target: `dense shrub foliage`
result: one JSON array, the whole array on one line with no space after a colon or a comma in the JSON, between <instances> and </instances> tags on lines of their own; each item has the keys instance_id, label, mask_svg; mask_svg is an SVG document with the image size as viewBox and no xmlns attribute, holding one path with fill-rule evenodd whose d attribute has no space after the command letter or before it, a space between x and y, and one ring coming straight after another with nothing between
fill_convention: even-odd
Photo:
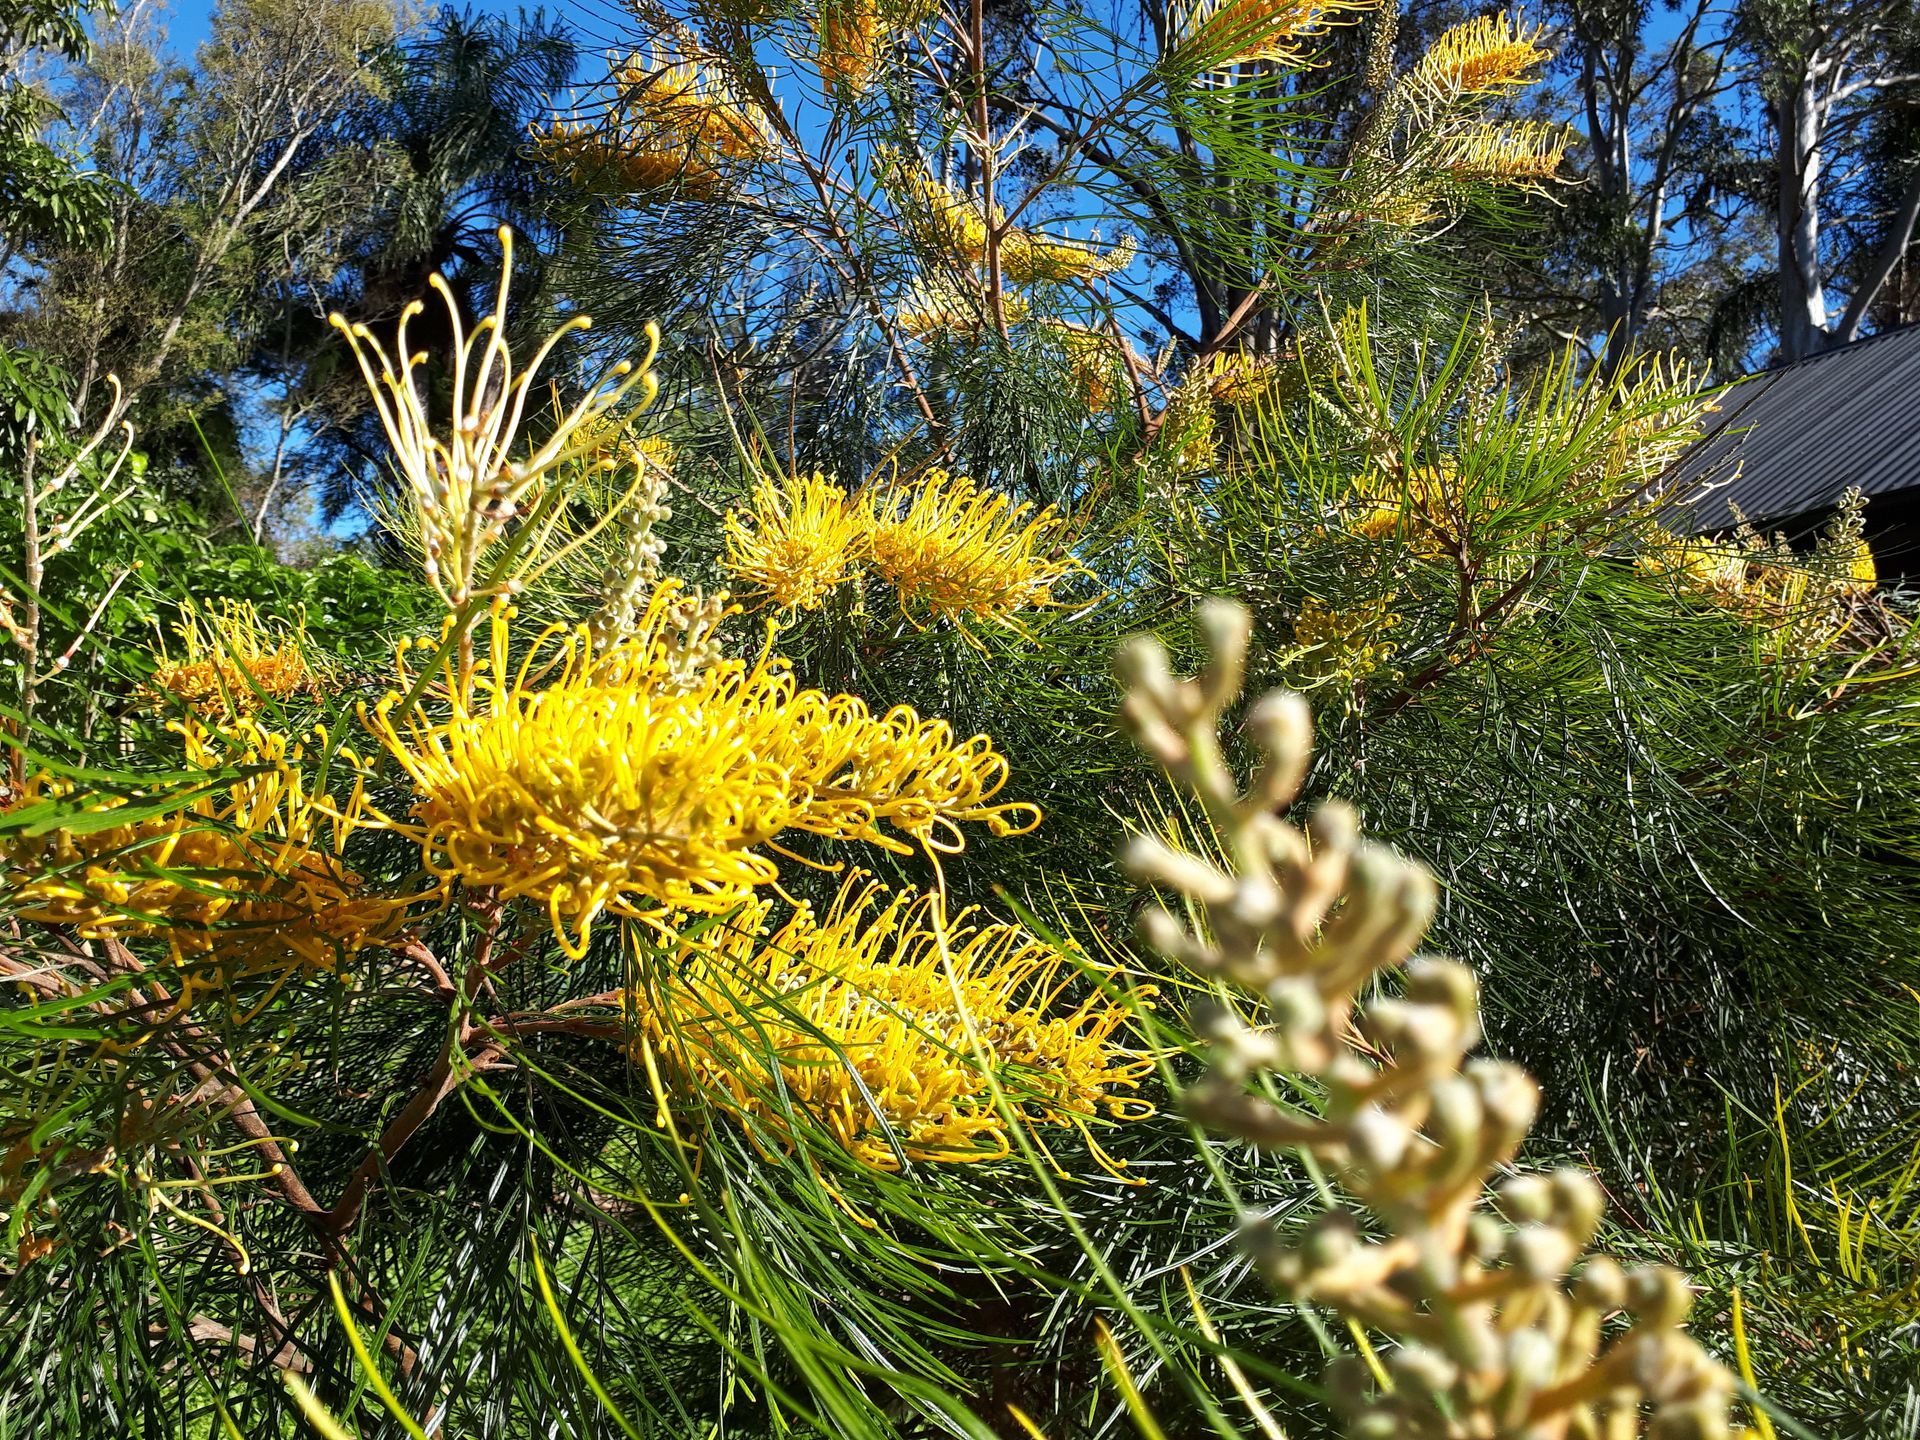
<instances>
[{"instance_id":1,"label":"dense shrub foliage","mask_svg":"<svg viewBox=\"0 0 1920 1440\"><path fill-rule=\"evenodd\" d=\"M161 66L130 26L31 4L3 30L22 57L57 48L92 120L28 133L39 188L6 225L10 306L0 370L0 621L8 635L0 840L2 1417L30 1436L1065 1436L1648 1437L1911 1434L1920 1406L1920 1055L1920 653L1907 596L1880 584L1857 494L1813 537L1678 534L1662 481L1722 396L1684 357L1548 343L1486 287L1533 244L1579 138L1530 98L1556 37L1515 14L1434 26L1373 0L1149 6L1137 14L861 1L634 3L600 57L550 22L409 17L371 0L226 5L196 66Z\"/></svg>"}]
</instances>

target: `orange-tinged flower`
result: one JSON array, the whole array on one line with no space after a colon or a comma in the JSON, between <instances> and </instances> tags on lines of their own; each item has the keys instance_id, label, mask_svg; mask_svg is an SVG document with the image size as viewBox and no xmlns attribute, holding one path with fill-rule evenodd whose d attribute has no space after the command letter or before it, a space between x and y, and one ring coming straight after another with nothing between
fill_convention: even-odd
<instances>
[{"instance_id":1,"label":"orange-tinged flower","mask_svg":"<svg viewBox=\"0 0 1920 1440\"><path fill-rule=\"evenodd\" d=\"M324 684L324 673L309 662L298 627L275 627L261 620L253 605L227 599L211 612L193 607L176 631L185 648L180 659L162 653L149 682L152 693L175 698L205 717L251 715L262 702L283 702L314 691Z\"/></svg>"},{"instance_id":2,"label":"orange-tinged flower","mask_svg":"<svg viewBox=\"0 0 1920 1440\"><path fill-rule=\"evenodd\" d=\"M723 186L723 174L692 148L636 130L609 125L556 119L531 135L535 155L552 170L567 177L584 194L613 198L642 197L664 192L692 199L711 199Z\"/></svg>"},{"instance_id":3,"label":"orange-tinged flower","mask_svg":"<svg viewBox=\"0 0 1920 1440\"><path fill-rule=\"evenodd\" d=\"M679 586L663 583L635 634L597 656L585 631L548 630L516 668L509 659L509 617L502 608L493 617L491 658L472 688L448 670L444 715L424 701L403 709L394 693L366 716L368 725L410 776L419 796L407 819L382 818L421 845L424 865L437 876L545 903L556 937L571 956L584 955L594 919L605 911L638 919L664 910L725 911L780 873L767 848L789 829L896 850L964 848L963 823L984 823L994 834L1022 833L1041 818L1033 806L994 802L1008 775L1007 763L984 734L960 741L944 721L926 720L904 705L877 717L858 698L799 688L785 662L767 653L751 666L725 659L692 674L676 675L670 624Z\"/></svg>"},{"instance_id":4,"label":"orange-tinged flower","mask_svg":"<svg viewBox=\"0 0 1920 1440\"><path fill-rule=\"evenodd\" d=\"M180 807L104 826L98 818L132 803L115 795L83 807L90 823L11 837L6 852L7 887L17 915L43 923L70 926L83 938L166 938L177 964L210 960L247 972L298 963L327 970L354 951L388 937L420 896L392 897L369 892L341 855L358 818L357 808L338 809L310 790L302 767L304 747L245 719L214 730L193 719L172 727L184 737L188 766L214 774L237 768L241 777L205 787ZM42 776L29 782L22 804L69 801L75 796L71 783ZM189 972L183 1006L205 978Z\"/></svg>"},{"instance_id":5,"label":"orange-tinged flower","mask_svg":"<svg viewBox=\"0 0 1920 1440\"><path fill-rule=\"evenodd\" d=\"M637 1056L653 1058L668 1085L733 1115L763 1147L788 1149L810 1128L874 1167L896 1171L906 1162L975 1162L1009 1154L1008 1120L994 1101L995 1078L1019 1120L1031 1125L1071 1127L1085 1136L1097 1160L1113 1169L1087 1128L1098 1116L1141 1119L1152 1107L1133 1094L1153 1061L1116 1040L1127 1012L1097 995L1070 1001L1062 956L1016 927L963 915L942 926L934 897L893 895L856 876L848 878L824 918L802 904L776 933L766 934L770 904L757 900L733 918L680 940L672 964L655 967L654 986L634 995Z\"/></svg>"},{"instance_id":6,"label":"orange-tinged flower","mask_svg":"<svg viewBox=\"0 0 1920 1440\"><path fill-rule=\"evenodd\" d=\"M895 42L912 28L924 22L933 11L931 0L821 0L815 24L818 43L817 65L829 88L851 95L859 95L870 86Z\"/></svg>"}]
</instances>

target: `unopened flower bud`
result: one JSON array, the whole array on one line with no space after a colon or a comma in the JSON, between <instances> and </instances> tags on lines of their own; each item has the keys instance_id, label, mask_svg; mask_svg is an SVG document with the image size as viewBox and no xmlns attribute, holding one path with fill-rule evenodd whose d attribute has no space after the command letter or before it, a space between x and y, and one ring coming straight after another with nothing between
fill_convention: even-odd
<instances>
[{"instance_id":1,"label":"unopened flower bud","mask_svg":"<svg viewBox=\"0 0 1920 1440\"><path fill-rule=\"evenodd\" d=\"M1596 1180L1588 1172L1564 1167L1551 1176L1557 1221L1582 1249L1591 1240L1598 1228L1604 1212L1604 1196Z\"/></svg>"},{"instance_id":2,"label":"unopened flower bud","mask_svg":"<svg viewBox=\"0 0 1920 1440\"><path fill-rule=\"evenodd\" d=\"M1281 808L1291 803L1297 795L1311 760L1312 728L1310 710L1304 698L1289 691L1273 691L1261 697L1251 708L1246 719L1246 729L1265 758L1256 784L1263 803L1269 808Z\"/></svg>"},{"instance_id":3,"label":"unopened flower bud","mask_svg":"<svg viewBox=\"0 0 1920 1440\"><path fill-rule=\"evenodd\" d=\"M1552 1214L1552 1197L1547 1181L1539 1175L1520 1175L1509 1180L1499 1188L1498 1201L1501 1212L1516 1225L1545 1222Z\"/></svg>"},{"instance_id":4,"label":"unopened flower bud","mask_svg":"<svg viewBox=\"0 0 1920 1440\"><path fill-rule=\"evenodd\" d=\"M1232 701L1239 692L1244 674L1244 664L1252 627L1250 611L1238 602L1215 598L1201 603L1196 619L1212 658L1198 678L1202 706L1209 712L1216 712Z\"/></svg>"},{"instance_id":5,"label":"unopened flower bud","mask_svg":"<svg viewBox=\"0 0 1920 1440\"><path fill-rule=\"evenodd\" d=\"M1148 698L1164 711L1172 707L1176 692L1166 650L1156 636L1140 633L1123 642L1114 653L1114 668L1124 687Z\"/></svg>"},{"instance_id":6,"label":"unopened flower bud","mask_svg":"<svg viewBox=\"0 0 1920 1440\"><path fill-rule=\"evenodd\" d=\"M1527 1224L1516 1229L1511 1236L1508 1252L1510 1264L1531 1284L1543 1284L1559 1281L1578 1254L1569 1236L1558 1227L1550 1224Z\"/></svg>"},{"instance_id":7,"label":"unopened flower bud","mask_svg":"<svg viewBox=\"0 0 1920 1440\"><path fill-rule=\"evenodd\" d=\"M1627 1298L1627 1280L1622 1268L1609 1257L1599 1256L1588 1260L1574 1284L1571 1291L1577 1303L1603 1316L1623 1309Z\"/></svg>"},{"instance_id":8,"label":"unopened flower bud","mask_svg":"<svg viewBox=\"0 0 1920 1440\"><path fill-rule=\"evenodd\" d=\"M1674 1328L1683 1324L1692 1305L1692 1296L1685 1280L1676 1270L1663 1266L1645 1266L1630 1272L1627 1277L1627 1308L1651 1328Z\"/></svg>"},{"instance_id":9,"label":"unopened flower bud","mask_svg":"<svg viewBox=\"0 0 1920 1440\"><path fill-rule=\"evenodd\" d=\"M1349 1145L1359 1161L1377 1175L1397 1169L1405 1157L1413 1135L1412 1129L1403 1118L1369 1105L1360 1111L1348 1125Z\"/></svg>"}]
</instances>

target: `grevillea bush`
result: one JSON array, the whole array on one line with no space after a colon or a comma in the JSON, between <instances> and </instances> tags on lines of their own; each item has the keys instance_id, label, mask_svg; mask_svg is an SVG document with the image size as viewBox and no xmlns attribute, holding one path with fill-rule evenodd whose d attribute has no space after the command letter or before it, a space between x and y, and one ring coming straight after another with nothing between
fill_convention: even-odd
<instances>
[{"instance_id":1,"label":"grevillea bush","mask_svg":"<svg viewBox=\"0 0 1920 1440\"><path fill-rule=\"evenodd\" d=\"M1680 361L1518 345L1478 266L1521 249L1575 139L1526 100L1554 37L1519 15L1484 15L1427 35L1376 1L1150 7L1141 26L1034 8L695 0L633 6L587 84L561 96L479 42L443 100L507 146L442 190L521 215L536 233L438 231L448 272L403 288L364 251L365 312L287 325L315 348L308 408L282 426L258 535L299 437L357 466L359 546L302 569L198 535L116 383L10 355L0 378L0 618L10 638L0 839L0 1212L0 1417L31 1436L1281 1436L1525 1440L1896 1434L1914 1410L1916 964L1920 675L1907 598L1880 585L1859 497L1799 547L1729 516L1725 538L1678 533L1663 480L1721 398ZM324 182L420 160L380 146ZM374 26L356 77L399 65Z\"/></svg>"}]
</instances>

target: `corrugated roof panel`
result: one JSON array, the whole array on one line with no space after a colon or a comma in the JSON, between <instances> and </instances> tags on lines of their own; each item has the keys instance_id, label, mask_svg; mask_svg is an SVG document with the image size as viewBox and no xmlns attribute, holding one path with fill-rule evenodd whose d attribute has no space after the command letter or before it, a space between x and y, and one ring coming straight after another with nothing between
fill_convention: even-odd
<instances>
[{"instance_id":1,"label":"corrugated roof panel","mask_svg":"<svg viewBox=\"0 0 1920 1440\"><path fill-rule=\"evenodd\" d=\"M1706 530L1726 528L1730 502L1756 522L1780 520L1831 506L1848 486L1857 485L1869 495L1920 487L1920 326L1911 326L1753 376L1728 391L1713 422L1715 428L1675 464L1666 489L1683 528Z\"/></svg>"}]
</instances>

